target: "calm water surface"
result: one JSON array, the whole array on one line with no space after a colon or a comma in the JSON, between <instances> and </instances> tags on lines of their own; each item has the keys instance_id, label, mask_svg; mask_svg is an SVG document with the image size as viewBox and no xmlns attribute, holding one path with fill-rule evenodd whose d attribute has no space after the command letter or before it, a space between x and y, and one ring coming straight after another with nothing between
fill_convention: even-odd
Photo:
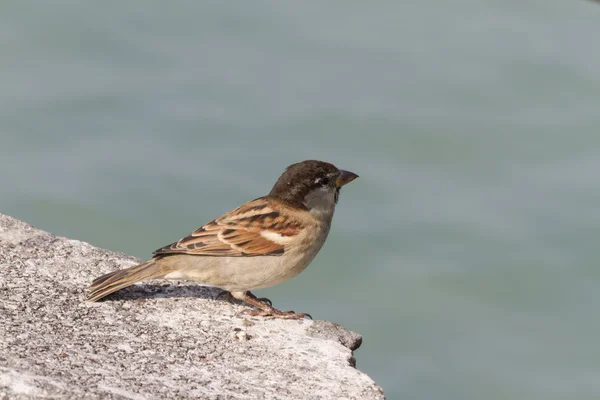
<instances>
[{"instance_id":1,"label":"calm water surface","mask_svg":"<svg viewBox=\"0 0 600 400\"><path fill-rule=\"evenodd\" d=\"M361 178L344 189L328 243L308 270L292 281L261 292L282 308L310 312L315 318L334 320L364 335L364 346L357 352L358 366L382 385L390 399L600 399L600 184L600 51L600 7L592 2L547 0L480 2L466 0L422 2L236 2L135 1L91 3L58 0L51 3L10 1L0 5L0 211L21 218L43 229L142 258L237 205L266 193L287 164L309 158L323 159L361 174Z\"/></svg>"}]
</instances>

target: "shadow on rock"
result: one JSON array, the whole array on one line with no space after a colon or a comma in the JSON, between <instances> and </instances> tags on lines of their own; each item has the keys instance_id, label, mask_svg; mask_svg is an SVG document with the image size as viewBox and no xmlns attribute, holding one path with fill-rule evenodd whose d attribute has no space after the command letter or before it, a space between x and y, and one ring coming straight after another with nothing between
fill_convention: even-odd
<instances>
[{"instance_id":1,"label":"shadow on rock","mask_svg":"<svg viewBox=\"0 0 600 400\"><path fill-rule=\"evenodd\" d=\"M220 289L191 284L190 285L157 284L141 283L120 290L98 301L114 301L165 298L194 298L215 300L221 291ZM227 300L226 296L222 296L220 300Z\"/></svg>"}]
</instances>

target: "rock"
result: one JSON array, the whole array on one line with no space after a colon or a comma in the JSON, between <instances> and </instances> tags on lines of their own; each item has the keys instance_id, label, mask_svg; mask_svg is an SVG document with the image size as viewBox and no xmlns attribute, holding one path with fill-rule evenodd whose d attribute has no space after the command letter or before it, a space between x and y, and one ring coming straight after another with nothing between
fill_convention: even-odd
<instances>
[{"instance_id":1,"label":"rock","mask_svg":"<svg viewBox=\"0 0 600 400\"><path fill-rule=\"evenodd\" d=\"M60 398L65 399L161 399L170 398L237 399L384 399L383 391L367 375L354 368L353 350L360 345L362 337L336 324L325 321L293 321L252 318L239 314L246 307L214 299L218 291L186 282L146 282L121 291L101 303L84 302L87 287L93 278L107 272L133 265L139 261L134 258L94 247L86 243L55 236L0 213L0 399Z\"/></svg>"}]
</instances>

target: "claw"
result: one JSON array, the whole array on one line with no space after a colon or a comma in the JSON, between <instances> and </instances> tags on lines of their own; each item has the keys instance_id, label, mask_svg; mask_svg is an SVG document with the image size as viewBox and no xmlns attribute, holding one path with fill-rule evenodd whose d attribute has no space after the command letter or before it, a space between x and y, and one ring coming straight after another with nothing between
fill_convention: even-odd
<instances>
[{"instance_id":1,"label":"claw","mask_svg":"<svg viewBox=\"0 0 600 400\"><path fill-rule=\"evenodd\" d=\"M266 298L257 298L257 300L261 302L266 304L271 307L272 305L272 301L270 299Z\"/></svg>"},{"instance_id":2,"label":"claw","mask_svg":"<svg viewBox=\"0 0 600 400\"><path fill-rule=\"evenodd\" d=\"M247 292L247 296L248 296L254 300L256 300L269 306L270 307L272 307L272 302L270 299L266 298L257 298L253 293L249 292Z\"/></svg>"},{"instance_id":3,"label":"claw","mask_svg":"<svg viewBox=\"0 0 600 400\"><path fill-rule=\"evenodd\" d=\"M313 320L313 317L308 313L300 313L295 315L301 315L303 319L307 317L311 320Z\"/></svg>"}]
</instances>

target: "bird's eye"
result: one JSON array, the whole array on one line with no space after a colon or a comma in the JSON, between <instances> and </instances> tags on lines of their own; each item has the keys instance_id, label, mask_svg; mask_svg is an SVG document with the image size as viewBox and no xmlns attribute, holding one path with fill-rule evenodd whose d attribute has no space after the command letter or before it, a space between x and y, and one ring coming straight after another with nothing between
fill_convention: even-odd
<instances>
[{"instance_id":1,"label":"bird's eye","mask_svg":"<svg viewBox=\"0 0 600 400\"><path fill-rule=\"evenodd\" d=\"M324 186L325 186L329 185L330 181L328 177L318 178L318 183Z\"/></svg>"}]
</instances>

